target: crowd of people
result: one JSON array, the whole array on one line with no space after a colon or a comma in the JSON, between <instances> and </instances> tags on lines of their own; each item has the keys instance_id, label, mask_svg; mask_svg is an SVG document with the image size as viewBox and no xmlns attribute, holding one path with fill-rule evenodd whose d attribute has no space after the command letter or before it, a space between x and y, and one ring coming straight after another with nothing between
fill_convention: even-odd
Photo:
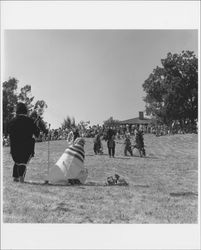
<instances>
[{"instance_id":1,"label":"crowd of people","mask_svg":"<svg viewBox=\"0 0 201 250\"><path fill-rule=\"evenodd\" d=\"M104 126L98 125L90 126L87 128L82 129L79 125L68 129L61 128L55 129L49 129L49 132L45 133L41 131L39 135L36 139L37 142L47 141L47 140L51 141L58 140L67 140L68 136L71 131L79 131L80 136L87 138L95 138L97 134L99 134L104 137L102 139L106 138L108 127L103 125ZM125 136L126 132L128 132L128 130L131 135L133 135L135 130L129 128L123 127L111 126L110 128L115 131L115 133L118 139L126 137ZM9 136L3 136L3 144L4 146L8 146L10 145Z\"/></svg>"},{"instance_id":2,"label":"crowd of people","mask_svg":"<svg viewBox=\"0 0 201 250\"><path fill-rule=\"evenodd\" d=\"M48 133L45 133L41 131L38 137L37 139L36 137L36 142L41 142L49 140L51 141L60 140L67 140L68 136L69 133L73 130L79 130L79 132L82 137L89 138L94 138L99 134L105 138L107 133L108 127L98 125L94 125L84 129L84 130L78 126L70 129L59 128L57 129L50 129ZM187 125L182 129L179 124L175 122L172 126L171 128L166 125L150 125L144 129L142 125L141 130L145 133L149 133L153 134L157 136L162 136L174 134L197 133L197 127L192 127L191 125ZM113 126L112 128L115 132L117 139L124 139L126 135L129 132L132 137L135 133L136 129L138 126L135 125L127 127L126 125L124 126ZM8 146L10 145L10 141L9 136L4 136L3 134L3 146Z\"/></svg>"},{"instance_id":3,"label":"crowd of people","mask_svg":"<svg viewBox=\"0 0 201 250\"><path fill-rule=\"evenodd\" d=\"M84 155L81 151L83 151L83 139L89 137L93 138L93 150L95 155L99 154L103 154L103 141L105 141L107 146L107 150L109 157L115 157L116 144L119 143L124 145L124 150L123 152L124 156L133 156L133 150L136 149L139 151L140 157L146 156L144 141L144 132L151 132L158 136L170 133L167 126L162 125L148 128L147 127L138 125L134 126L101 126L99 125L86 128L74 125L71 129L50 129L45 132L41 132L40 125L40 117L36 116L28 116L28 111L26 105L22 103L18 103L16 109L16 117L11 120L8 127L8 131L9 137L3 137L3 143L6 147L10 145L11 153L14 162L13 171L13 175L14 181L18 181L23 182L26 172L26 166L34 155L35 142L38 141L67 140L69 147L69 158L73 155L83 163ZM174 129L178 129L178 124L174 124ZM77 141L78 145L73 144ZM77 153L75 153L77 149Z\"/></svg>"}]
</instances>

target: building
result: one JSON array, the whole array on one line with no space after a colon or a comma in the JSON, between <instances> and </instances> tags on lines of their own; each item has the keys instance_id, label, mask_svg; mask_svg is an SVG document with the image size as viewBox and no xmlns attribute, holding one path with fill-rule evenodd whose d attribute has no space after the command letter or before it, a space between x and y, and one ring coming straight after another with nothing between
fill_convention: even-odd
<instances>
[{"instance_id":1,"label":"building","mask_svg":"<svg viewBox=\"0 0 201 250\"><path fill-rule=\"evenodd\" d=\"M144 117L144 112L139 111L139 116L135 118L124 120L119 122L119 124L124 130L128 130L132 133L134 129L138 127L142 128L145 133L150 133L151 131L151 119L147 118Z\"/></svg>"}]
</instances>

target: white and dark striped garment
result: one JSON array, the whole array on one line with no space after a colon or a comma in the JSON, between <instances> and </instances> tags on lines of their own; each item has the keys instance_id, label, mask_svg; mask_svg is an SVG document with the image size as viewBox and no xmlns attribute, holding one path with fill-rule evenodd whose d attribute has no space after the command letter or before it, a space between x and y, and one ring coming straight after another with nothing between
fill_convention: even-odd
<instances>
[{"instance_id":1,"label":"white and dark striped garment","mask_svg":"<svg viewBox=\"0 0 201 250\"><path fill-rule=\"evenodd\" d=\"M79 144L75 144L75 145L68 146L70 147L66 149L64 153L65 153L80 160L83 164L85 156L84 149L84 147L83 146Z\"/></svg>"},{"instance_id":2,"label":"white and dark striped garment","mask_svg":"<svg viewBox=\"0 0 201 250\"><path fill-rule=\"evenodd\" d=\"M52 182L57 182L66 181L70 179L78 179L81 183L85 183L86 180L88 175L88 171L86 167L84 165L84 160L85 156L84 147L85 142L83 138L77 138L74 143L67 148L56 163L50 170L49 175L49 181Z\"/></svg>"}]
</instances>

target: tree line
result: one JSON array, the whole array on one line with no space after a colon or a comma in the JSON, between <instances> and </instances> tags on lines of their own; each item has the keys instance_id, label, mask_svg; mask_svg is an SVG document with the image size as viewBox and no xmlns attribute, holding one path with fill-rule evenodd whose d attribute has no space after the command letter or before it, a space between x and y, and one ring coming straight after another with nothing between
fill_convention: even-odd
<instances>
[{"instance_id":1,"label":"tree line","mask_svg":"<svg viewBox=\"0 0 201 250\"><path fill-rule=\"evenodd\" d=\"M3 82L2 86L3 88L3 133L6 137L7 136L7 132L8 124L13 117L14 119L16 110L15 110L17 102L22 102L26 104L27 108L28 108L29 114L34 120L37 116L39 119L39 126L41 130L42 131L46 133L47 131L47 123L44 121L43 116L44 112L47 107L46 101L42 100L38 100L34 102L34 95L33 97L31 91L31 87L30 85L26 85L19 90L18 87L18 80L13 77L8 79L8 81Z\"/></svg>"}]
</instances>

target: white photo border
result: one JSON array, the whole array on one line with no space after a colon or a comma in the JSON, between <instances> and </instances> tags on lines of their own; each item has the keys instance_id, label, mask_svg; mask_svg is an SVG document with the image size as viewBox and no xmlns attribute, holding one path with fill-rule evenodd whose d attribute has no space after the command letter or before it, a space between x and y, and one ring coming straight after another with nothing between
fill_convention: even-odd
<instances>
[{"instance_id":1,"label":"white photo border","mask_svg":"<svg viewBox=\"0 0 201 250\"><path fill-rule=\"evenodd\" d=\"M1 1L1 52L3 51L3 34L4 30L20 29L191 29L198 30L199 35L198 50L200 55L200 1ZM166 225L162 224L156 225L94 225L86 224L82 225L68 224L6 224L1 221L1 244L2 249L200 249L200 193L199 196L199 209L198 224L186 225ZM3 218L3 192L1 191L1 219ZM200 153L199 155L199 191L200 189ZM1 54L1 71L3 68L3 55ZM24 237L22 241L18 242L17 239L21 238L22 233ZM1 190L3 181L1 167ZM199 98L200 96L200 77L199 79ZM198 152L200 152L200 136L199 143ZM200 134L200 122L199 124L199 136ZM1 121L2 119L2 108L1 110ZM200 120L200 109L199 111L199 122ZM2 125L1 127L1 137L2 135ZM200 97L199 99L199 108L200 106ZM1 165L2 167L2 156L1 158ZM75 238L77 235L79 239Z\"/></svg>"}]
</instances>

